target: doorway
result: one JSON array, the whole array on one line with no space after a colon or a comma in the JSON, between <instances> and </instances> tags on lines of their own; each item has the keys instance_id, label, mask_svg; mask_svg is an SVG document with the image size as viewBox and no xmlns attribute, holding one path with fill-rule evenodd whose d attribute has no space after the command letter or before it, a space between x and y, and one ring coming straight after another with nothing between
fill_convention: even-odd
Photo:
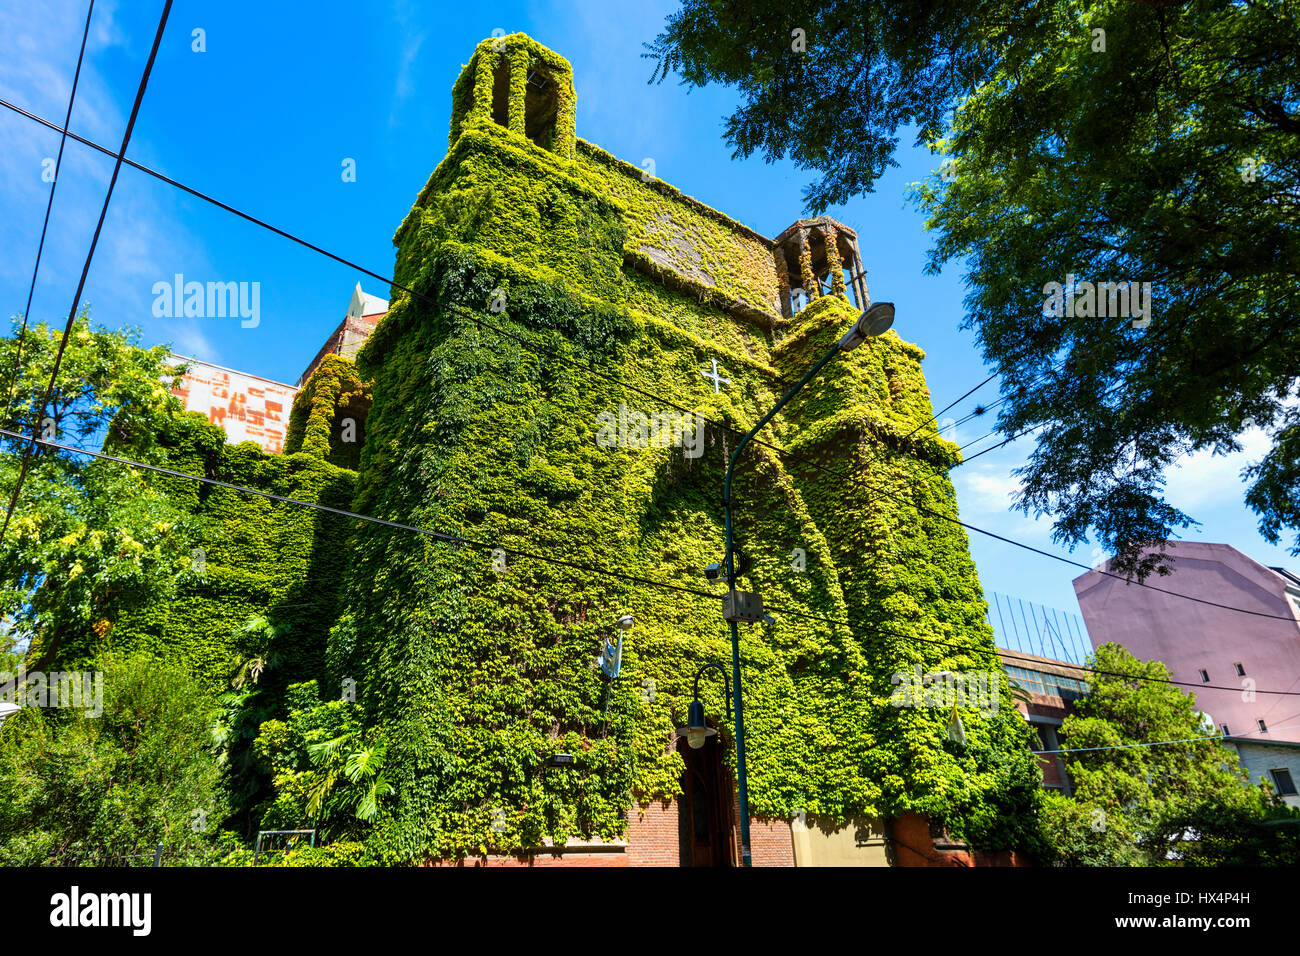
<instances>
[{"instance_id":1,"label":"doorway","mask_svg":"<svg viewBox=\"0 0 1300 956\"><path fill-rule=\"evenodd\" d=\"M682 793L679 799L679 843L681 866L724 867L733 866L732 837L732 804L733 790L730 777L723 763L719 737L714 735L707 738L700 750L691 749L684 738L679 740L678 747L686 765L681 779Z\"/></svg>"}]
</instances>

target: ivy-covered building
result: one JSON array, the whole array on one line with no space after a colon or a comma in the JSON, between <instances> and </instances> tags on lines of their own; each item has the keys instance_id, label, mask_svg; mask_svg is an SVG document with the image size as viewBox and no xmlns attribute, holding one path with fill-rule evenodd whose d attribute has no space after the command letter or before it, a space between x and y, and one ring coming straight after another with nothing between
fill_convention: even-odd
<instances>
[{"instance_id":1,"label":"ivy-covered building","mask_svg":"<svg viewBox=\"0 0 1300 956\"><path fill-rule=\"evenodd\" d=\"M867 303L867 276L853 230L829 218L802 220L771 240L575 136L575 94L569 62L520 33L481 42L454 87L449 148L396 232L395 282L388 307L355 359L327 355L298 389L282 457L211 447L204 468L336 503L346 490L351 510L395 524L353 521L318 512L288 518L300 552L274 588L254 572L276 546L239 537L208 561L216 576L205 600L231 600L223 588L246 589L230 621L258 606L314 605L284 625L301 651L287 681L317 679L325 698L352 691L369 733L386 745L386 794L367 834L387 860L736 864L739 859L732 737L722 679L711 669L698 682L715 735L696 751L678 736L700 667L731 659L719 584L703 572L723 555L722 478L735 441L834 343ZM737 543L749 560L738 586L761 594L776 622L742 626L743 685L755 864L1002 862L1031 842L1037 767L1002 673L948 472L961 456L933 430L920 350L891 331L828 365L745 452L734 487ZM902 674L995 673L992 707L958 706L959 735L947 705L898 706ZM629 613L618 679L609 682L594 662ZM184 633L184 607L136 629L159 640ZM265 500L243 505L219 488L209 500L286 516L293 506Z\"/></svg>"}]
</instances>

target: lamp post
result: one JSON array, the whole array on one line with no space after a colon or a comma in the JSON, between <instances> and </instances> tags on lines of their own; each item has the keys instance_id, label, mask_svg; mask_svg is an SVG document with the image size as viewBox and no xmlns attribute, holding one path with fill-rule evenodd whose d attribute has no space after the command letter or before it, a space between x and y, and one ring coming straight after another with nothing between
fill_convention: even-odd
<instances>
[{"instance_id":1,"label":"lamp post","mask_svg":"<svg viewBox=\"0 0 1300 956\"><path fill-rule=\"evenodd\" d=\"M710 662L702 666L695 676L693 690L693 699L688 709L688 718L686 726L676 728L679 735L685 736L691 749L701 749L708 737L716 735L716 730L707 726L703 704L699 698L699 681L705 670L712 668L717 670L723 677L726 690L727 718L732 718L731 701L731 688L726 671L718 664Z\"/></svg>"},{"instance_id":2,"label":"lamp post","mask_svg":"<svg viewBox=\"0 0 1300 956\"><path fill-rule=\"evenodd\" d=\"M759 595L736 591L733 534L732 481L735 465L745 446L795 394L838 354L854 350L868 339L882 334L893 325L895 309L892 303L877 303L862 312L854 324L756 424L740 441L731 456L725 476L723 501L725 520L726 549L725 564L728 593L724 599L724 618L729 624L732 647L732 684L734 688L734 710L738 792L740 808L742 866L752 866L750 843L740 665L738 621L753 622L763 619L762 603Z\"/></svg>"}]
</instances>

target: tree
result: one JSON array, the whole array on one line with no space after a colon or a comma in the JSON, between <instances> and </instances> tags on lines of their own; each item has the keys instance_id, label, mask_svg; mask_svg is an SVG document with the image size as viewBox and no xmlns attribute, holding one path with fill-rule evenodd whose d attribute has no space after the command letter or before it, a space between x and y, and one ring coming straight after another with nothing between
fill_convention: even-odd
<instances>
[{"instance_id":1,"label":"tree","mask_svg":"<svg viewBox=\"0 0 1300 956\"><path fill-rule=\"evenodd\" d=\"M382 799L394 791L383 770L388 746L376 730L362 729L359 706L343 700L320 701L315 680L289 686L287 695L288 713L287 719L264 722L254 746L255 755L269 768L275 793L263 808L262 826L299 828L307 824L330 836L356 836L368 831L362 826L376 819Z\"/></svg>"},{"instance_id":2,"label":"tree","mask_svg":"<svg viewBox=\"0 0 1300 956\"><path fill-rule=\"evenodd\" d=\"M1237 820L1261 822L1274 803L1266 790L1251 786L1248 774L1239 767L1236 754L1221 745L1196 708L1195 697L1169 683L1169 670L1159 661L1140 662L1119 645L1107 643L1098 648L1092 663L1095 670L1089 691L1063 723L1064 758L1075 786L1074 801L1050 798L1044 805L1043 828L1057 851L1057 861L1075 865L1161 863L1175 856L1174 849L1205 822L1207 828L1223 829L1215 820L1226 813Z\"/></svg>"},{"instance_id":3,"label":"tree","mask_svg":"<svg viewBox=\"0 0 1300 956\"><path fill-rule=\"evenodd\" d=\"M86 661L98 651L120 612L146 601L166 599L181 578L201 572L192 563L190 548L202 525L137 468L38 445L30 454L25 479L0 550L0 609L6 635L30 645L33 670L57 659ZM49 405L41 408L61 332L37 323L15 338L0 340L0 369L20 369L17 377L5 382L5 395L14 397L0 419L11 433L50 435L54 441L91 448L102 439L107 450L146 461L159 454L153 438L163 417L182 410L166 387L179 371L167 362L167 347L140 348L137 330L111 331L91 325L85 312L76 320ZM19 476L28 441L0 439L0 486L11 494Z\"/></svg>"},{"instance_id":4,"label":"tree","mask_svg":"<svg viewBox=\"0 0 1300 956\"><path fill-rule=\"evenodd\" d=\"M26 706L6 722L0 735L0 865L45 865L51 860L94 863L114 853L151 851L159 841L170 847L202 843L213 838L225 811L218 787L219 770L210 735L216 705L180 665L139 653L130 657L106 656L92 663L102 674L102 711Z\"/></svg>"},{"instance_id":5,"label":"tree","mask_svg":"<svg viewBox=\"0 0 1300 956\"><path fill-rule=\"evenodd\" d=\"M170 386L181 377L185 368L169 362L169 346L140 347L140 330L130 327L115 331L91 325L88 310L83 309L76 317L49 403L42 408L63 331L37 322L20 331L20 318L14 317L14 337L0 340L0 372L5 406L0 418L5 429L29 434L44 429L44 419L49 418L59 441L75 443L104 438L111 422L116 443L140 453L152 449L157 414L181 410L180 402L169 395ZM17 450L26 444L5 438L4 447Z\"/></svg>"},{"instance_id":6,"label":"tree","mask_svg":"<svg viewBox=\"0 0 1300 956\"><path fill-rule=\"evenodd\" d=\"M1072 546L1093 537L1118 554L1120 568L1142 575L1163 564L1159 550L1142 555L1141 548L1195 522L1163 499L1163 473L1184 454L1205 450L1218 454L1241 450L1240 435L1250 425L1273 431L1272 450L1246 471L1253 481L1245 500L1260 516L1261 533L1276 543L1283 527L1300 528L1300 408L1291 401L1300 369L1300 114L1295 107L1294 51L1300 42L1297 8L1276 0L1229 4L1199 0L1173 7L1097 2L1081 14L1066 6L1042 5L1043 22L1001 49L998 71L961 106L952 135L940 145L955 160L955 179L931 182L917 191L939 236L930 267L964 256L971 268L967 326L976 328L986 359L1001 372L1006 400L997 425L1005 435L1036 431L1038 443L1021 475L1020 508L1054 515L1054 537ZM1146 313L1134 319L1135 306L1092 286L1104 282L1150 290Z\"/></svg>"},{"instance_id":7,"label":"tree","mask_svg":"<svg viewBox=\"0 0 1300 956\"><path fill-rule=\"evenodd\" d=\"M657 61L654 77L661 81L675 70L687 84L699 87L715 82L737 87L744 101L726 122L725 136L737 159L759 151L769 163L789 155L797 168L821 172L822 177L804 190L807 204L815 213L873 189L874 181L892 164L900 127L916 125L918 143L936 139L957 96L988 69L974 40L979 4L960 0L919 3L860 2L846 3L823 0L685 0L646 53Z\"/></svg>"},{"instance_id":8,"label":"tree","mask_svg":"<svg viewBox=\"0 0 1300 956\"><path fill-rule=\"evenodd\" d=\"M1248 469L1247 504L1259 514L1261 532L1272 541L1300 525L1300 413L1292 394L1300 369L1300 137L1294 85L1294 51L1300 44L1300 17L1284 0L1153 4L1116 0L963 3L726 3L686 0L650 49L663 74L676 69L687 83L737 85L744 100L725 128L738 157L760 149L769 161L789 153L797 165L823 173L805 195L813 212L867 190L887 164L899 124L915 124L920 139L949 157L945 170L914 193L938 234L929 269L960 259L969 267L966 321L1003 383L998 428L1004 435L1038 434L1016 504L1026 512L1053 515L1055 540L1072 547L1091 538L1115 553L1121 571L1167 572L1161 552L1142 549L1194 520L1163 499L1163 473L1190 451L1233 452L1248 426L1272 431L1272 450ZM1150 286L1149 311L1135 316L1133 302L1090 288L1101 282ZM807 54L791 52L788 34L806 28Z\"/></svg>"}]
</instances>

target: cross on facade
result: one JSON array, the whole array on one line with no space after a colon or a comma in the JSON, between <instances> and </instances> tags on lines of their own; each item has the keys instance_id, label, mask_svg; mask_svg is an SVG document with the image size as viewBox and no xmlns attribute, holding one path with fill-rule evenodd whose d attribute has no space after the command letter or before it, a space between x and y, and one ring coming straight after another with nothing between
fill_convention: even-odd
<instances>
[{"instance_id":1,"label":"cross on facade","mask_svg":"<svg viewBox=\"0 0 1300 956\"><path fill-rule=\"evenodd\" d=\"M719 392L719 384L731 384L730 380L720 375L718 370L716 358L711 360L712 368L712 372L700 372L704 378L713 382L715 394Z\"/></svg>"}]
</instances>

